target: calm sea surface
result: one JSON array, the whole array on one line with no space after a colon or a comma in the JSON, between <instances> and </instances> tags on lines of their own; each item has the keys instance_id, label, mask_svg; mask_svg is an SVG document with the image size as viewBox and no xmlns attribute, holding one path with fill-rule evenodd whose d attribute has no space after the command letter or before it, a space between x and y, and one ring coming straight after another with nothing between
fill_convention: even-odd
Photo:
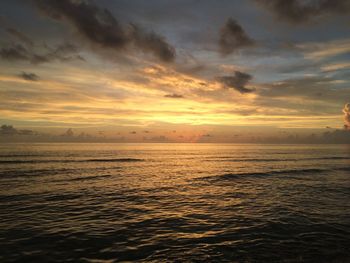
<instances>
[{"instance_id":1,"label":"calm sea surface","mask_svg":"<svg viewBox=\"0 0 350 263\"><path fill-rule=\"evenodd\" d=\"M0 262L106 262L125 261L154 262L350 262L350 145L253 145L207 144L1 144L0 149Z\"/></svg>"}]
</instances>

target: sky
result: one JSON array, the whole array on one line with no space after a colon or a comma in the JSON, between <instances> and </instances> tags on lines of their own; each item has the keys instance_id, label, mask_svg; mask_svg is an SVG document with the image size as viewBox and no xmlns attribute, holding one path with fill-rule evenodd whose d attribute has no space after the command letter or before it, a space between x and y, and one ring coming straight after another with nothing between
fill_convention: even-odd
<instances>
[{"instance_id":1,"label":"sky","mask_svg":"<svg viewBox=\"0 0 350 263\"><path fill-rule=\"evenodd\" d=\"M327 134L343 136L350 126L350 57L350 1L346 0L161 0L105 0L95 1L73 0L2 0L0 4L0 120L2 135L13 135L31 140L47 139L60 141L69 138L92 140L106 140L140 142L226 142L273 141L283 137L292 141L302 137L303 141Z\"/></svg>"}]
</instances>

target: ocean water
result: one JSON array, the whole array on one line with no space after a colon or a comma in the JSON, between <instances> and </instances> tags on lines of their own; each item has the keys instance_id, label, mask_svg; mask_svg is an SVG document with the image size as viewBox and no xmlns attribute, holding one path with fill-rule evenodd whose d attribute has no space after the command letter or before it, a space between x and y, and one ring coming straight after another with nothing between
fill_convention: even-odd
<instances>
[{"instance_id":1,"label":"ocean water","mask_svg":"<svg viewBox=\"0 0 350 263\"><path fill-rule=\"evenodd\" d=\"M1 144L0 149L0 262L117 262L122 261L147 262L350 262L350 145L245 145L223 144Z\"/></svg>"}]
</instances>

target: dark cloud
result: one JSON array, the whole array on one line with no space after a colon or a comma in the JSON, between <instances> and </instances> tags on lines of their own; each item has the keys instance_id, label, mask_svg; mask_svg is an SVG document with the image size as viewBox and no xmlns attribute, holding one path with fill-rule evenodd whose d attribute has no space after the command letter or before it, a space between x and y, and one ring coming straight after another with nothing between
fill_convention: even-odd
<instances>
[{"instance_id":1,"label":"dark cloud","mask_svg":"<svg viewBox=\"0 0 350 263\"><path fill-rule=\"evenodd\" d=\"M344 116L344 125L345 129L350 130L350 103L348 103L344 106L343 110Z\"/></svg>"},{"instance_id":2,"label":"dark cloud","mask_svg":"<svg viewBox=\"0 0 350 263\"><path fill-rule=\"evenodd\" d=\"M30 73L22 72L22 73L18 75L21 78L25 80L32 81L38 81L40 79L39 76L34 73Z\"/></svg>"},{"instance_id":3,"label":"dark cloud","mask_svg":"<svg viewBox=\"0 0 350 263\"><path fill-rule=\"evenodd\" d=\"M217 78L218 82L222 83L225 87L232 88L238 91L243 94L245 93L249 93L254 91L254 89L250 89L245 87L252 78L252 76L246 73L241 72L239 71L235 71L235 74L232 76L222 76Z\"/></svg>"},{"instance_id":4,"label":"dark cloud","mask_svg":"<svg viewBox=\"0 0 350 263\"><path fill-rule=\"evenodd\" d=\"M180 98L184 98L184 96L180 94L172 93L174 94L168 94L163 97L169 98L173 98L176 99Z\"/></svg>"},{"instance_id":5,"label":"dark cloud","mask_svg":"<svg viewBox=\"0 0 350 263\"><path fill-rule=\"evenodd\" d=\"M316 17L332 14L350 14L350 1L346 0L315 0L311 1L291 0L255 0L263 6L267 8L276 14L278 18L280 18L288 22L298 24L302 23L307 22Z\"/></svg>"},{"instance_id":6,"label":"dark cloud","mask_svg":"<svg viewBox=\"0 0 350 263\"><path fill-rule=\"evenodd\" d=\"M89 1L57 0L32 0L36 5L45 15L50 17L55 20L68 22L85 38L93 44L116 51L122 51L131 46L135 47L146 53L151 53L163 61L169 62L175 59L175 49L161 36L151 31L148 32L133 24L127 26L123 25L114 17L112 13L105 9L101 8Z\"/></svg>"},{"instance_id":7,"label":"dark cloud","mask_svg":"<svg viewBox=\"0 0 350 263\"><path fill-rule=\"evenodd\" d=\"M244 30L241 25L239 25L237 21L231 18L229 18L221 30L220 35L219 43L220 51L223 55L227 55L232 53L236 51L241 48L248 47L254 45L254 40L249 37Z\"/></svg>"},{"instance_id":8,"label":"dark cloud","mask_svg":"<svg viewBox=\"0 0 350 263\"><path fill-rule=\"evenodd\" d=\"M38 64L45 63L58 60L59 61L84 60L78 53L78 49L73 45L69 43L64 43L54 47L45 46L41 49L46 51L42 53L38 53L34 48L30 47L26 47L21 44L11 44L7 46L0 48L0 57L5 60L12 61L27 61L33 64Z\"/></svg>"}]
</instances>

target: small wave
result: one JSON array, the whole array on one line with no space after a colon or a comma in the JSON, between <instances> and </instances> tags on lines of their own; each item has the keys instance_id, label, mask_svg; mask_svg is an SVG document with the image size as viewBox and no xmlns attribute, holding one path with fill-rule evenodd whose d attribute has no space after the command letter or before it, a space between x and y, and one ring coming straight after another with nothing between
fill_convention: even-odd
<instances>
[{"instance_id":1,"label":"small wave","mask_svg":"<svg viewBox=\"0 0 350 263\"><path fill-rule=\"evenodd\" d=\"M143 161L143 159L129 158L119 158L115 159L95 159L75 160L49 160L0 160L0 164L28 164L47 163L70 163L93 162L138 162Z\"/></svg>"},{"instance_id":2,"label":"small wave","mask_svg":"<svg viewBox=\"0 0 350 263\"><path fill-rule=\"evenodd\" d=\"M0 160L0 163L5 164L15 164L32 163L41 163L52 162L56 162L59 160Z\"/></svg>"},{"instance_id":3,"label":"small wave","mask_svg":"<svg viewBox=\"0 0 350 263\"><path fill-rule=\"evenodd\" d=\"M316 173L321 173L327 171L327 169L319 169L311 168L309 169L305 169L285 170L281 170L257 173L229 173L217 176L210 176L199 178L200 179L209 180L213 180L217 181L226 180L236 179L249 178L253 177L254 178L271 176L276 175L291 174L295 174L295 173L299 174Z\"/></svg>"},{"instance_id":4,"label":"small wave","mask_svg":"<svg viewBox=\"0 0 350 263\"><path fill-rule=\"evenodd\" d=\"M340 167L342 168L338 168L335 170L344 171L350 171L350 167Z\"/></svg>"},{"instance_id":5,"label":"small wave","mask_svg":"<svg viewBox=\"0 0 350 263\"><path fill-rule=\"evenodd\" d=\"M144 161L143 159L131 158L118 158L114 159L96 159L80 160L83 162L137 162Z\"/></svg>"},{"instance_id":6,"label":"small wave","mask_svg":"<svg viewBox=\"0 0 350 263\"><path fill-rule=\"evenodd\" d=\"M54 182L69 182L78 181L95 180L105 178L112 177L112 175L99 175L95 176L91 176L79 177L67 179L57 180Z\"/></svg>"},{"instance_id":7,"label":"small wave","mask_svg":"<svg viewBox=\"0 0 350 263\"><path fill-rule=\"evenodd\" d=\"M350 157L326 157L322 158L317 158L320 159L335 160L350 160Z\"/></svg>"},{"instance_id":8,"label":"small wave","mask_svg":"<svg viewBox=\"0 0 350 263\"><path fill-rule=\"evenodd\" d=\"M80 173L87 173L91 172L91 168L84 168L80 167L74 168L70 168L64 167L66 168L44 169L29 169L21 170L23 169L14 170L0 171L0 180L5 179L27 178L36 177L44 177L58 175L64 175ZM97 173L103 173L107 170L106 169L105 167L99 168L96 167L92 170ZM108 168L109 171L113 171L114 172L119 171L123 168L119 167L115 167L111 168Z\"/></svg>"},{"instance_id":9,"label":"small wave","mask_svg":"<svg viewBox=\"0 0 350 263\"><path fill-rule=\"evenodd\" d=\"M308 158L244 158L230 159L227 157L221 157L217 159L208 159L212 161L233 162L276 162L295 161L303 161L322 160L350 160L350 157L318 157L312 158L314 157Z\"/></svg>"},{"instance_id":10,"label":"small wave","mask_svg":"<svg viewBox=\"0 0 350 263\"><path fill-rule=\"evenodd\" d=\"M25 157L43 157L48 155L36 154L6 154L8 155L4 154L6 155L0 155L0 158L10 158Z\"/></svg>"}]
</instances>

